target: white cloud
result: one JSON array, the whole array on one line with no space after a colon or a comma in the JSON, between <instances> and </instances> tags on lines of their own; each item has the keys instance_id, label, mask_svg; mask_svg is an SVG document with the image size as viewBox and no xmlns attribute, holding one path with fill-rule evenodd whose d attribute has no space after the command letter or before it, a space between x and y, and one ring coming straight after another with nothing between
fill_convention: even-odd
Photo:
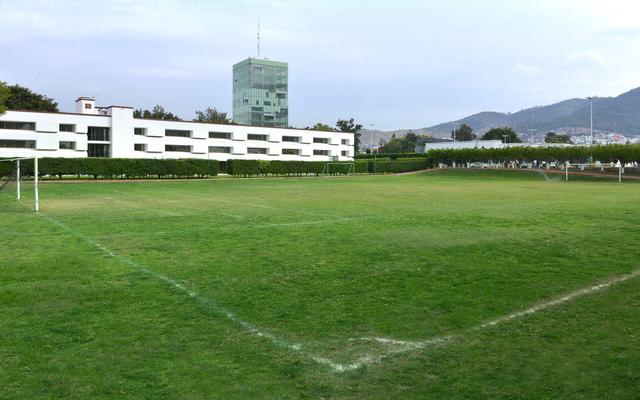
<instances>
[{"instance_id":1,"label":"white cloud","mask_svg":"<svg viewBox=\"0 0 640 400\"><path fill-rule=\"evenodd\" d=\"M532 75L537 75L541 72L541 68L540 67L536 65L532 65L524 63L518 63L513 66L514 70L519 73L523 75L534 76Z\"/></svg>"},{"instance_id":2,"label":"white cloud","mask_svg":"<svg viewBox=\"0 0 640 400\"><path fill-rule=\"evenodd\" d=\"M567 62L569 66L581 68L603 67L607 66L608 62L604 55L598 50L591 49L591 50L577 52L570 54L567 58Z\"/></svg>"}]
</instances>

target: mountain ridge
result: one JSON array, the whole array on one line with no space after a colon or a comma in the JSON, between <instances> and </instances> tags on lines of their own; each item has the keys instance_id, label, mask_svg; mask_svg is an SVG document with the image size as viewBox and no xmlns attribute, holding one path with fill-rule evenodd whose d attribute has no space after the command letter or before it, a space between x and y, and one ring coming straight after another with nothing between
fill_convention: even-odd
<instances>
[{"instance_id":1,"label":"mountain ridge","mask_svg":"<svg viewBox=\"0 0 640 400\"><path fill-rule=\"evenodd\" d=\"M423 135L427 134L436 137L450 137L455 122L458 127L463 123L472 127L476 133L482 134L494 127L511 127L523 137L537 137L544 136L548 131L569 132L580 132L590 127L590 99L572 98L548 105L531 107L512 113L485 111L473 114L455 121L450 121L428 127L413 129L402 129L390 131L375 131L377 135L386 140L394 134L399 137L409 131ZM640 88L636 88L614 97L597 97L593 99L593 113L594 131L625 134L632 136L640 136ZM371 131L363 130L365 135Z\"/></svg>"}]
</instances>

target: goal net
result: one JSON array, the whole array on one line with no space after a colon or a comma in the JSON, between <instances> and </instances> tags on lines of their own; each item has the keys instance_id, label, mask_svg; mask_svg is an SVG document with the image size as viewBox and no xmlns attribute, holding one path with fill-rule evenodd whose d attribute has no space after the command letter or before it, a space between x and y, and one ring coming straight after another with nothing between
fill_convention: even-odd
<instances>
[{"instance_id":1,"label":"goal net","mask_svg":"<svg viewBox=\"0 0 640 400\"><path fill-rule=\"evenodd\" d=\"M330 162L325 164L322 173L328 175L342 174L347 175L351 175L355 174L355 163L341 162L336 162L332 163Z\"/></svg>"},{"instance_id":2,"label":"goal net","mask_svg":"<svg viewBox=\"0 0 640 400\"><path fill-rule=\"evenodd\" d=\"M13 159L0 159L0 196L8 197L18 201L28 202L33 204L33 210L39 212L39 189L38 158L15 158Z\"/></svg>"}]
</instances>

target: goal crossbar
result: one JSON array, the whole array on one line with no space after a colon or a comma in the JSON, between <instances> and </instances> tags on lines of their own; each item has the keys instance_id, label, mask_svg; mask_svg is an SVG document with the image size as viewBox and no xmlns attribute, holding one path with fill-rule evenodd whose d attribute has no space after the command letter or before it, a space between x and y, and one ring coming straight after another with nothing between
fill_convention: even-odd
<instances>
[{"instance_id":1,"label":"goal crossbar","mask_svg":"<svg viewBox=\"0 0 640 400\"><path fill-rule=\"evenodd\" d=\"M343 171L345 166L347 167L346 175L355 174L355 163L347 162L327 162L324 166L322 173L325 174L331 174L331 166L339 166Z\"/></svg>"},{"instance_id":2,"label":"goal crossbar","mask_svg":"<svg viewBox=\"0 0 640 400\"><path fill-rule=\"evenodd\" d=\"M16 200L19 201L21 200L21 161L29 160L33 160L34 164L34 211L37 212L39 211L39 182L38 161L38 157L18 157L16 158L4 159L0 159L0 162L16 162L16 169L15 167L16 174Z\"/></svg>"}]
</instances>

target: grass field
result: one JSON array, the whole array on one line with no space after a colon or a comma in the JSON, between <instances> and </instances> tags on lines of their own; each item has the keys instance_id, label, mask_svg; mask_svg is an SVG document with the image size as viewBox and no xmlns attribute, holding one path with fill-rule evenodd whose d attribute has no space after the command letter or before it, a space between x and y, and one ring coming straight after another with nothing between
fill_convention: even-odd
<instances>
[{"instance_id":1,"label":"grass field","mask_svg":"<svg viewBox=\"0 0 640 400\"><path fill-rule=\"evenodd\" d=\"M50 183L41 185L41 215L29 211L29 189L22 205L11 199L10 191L0 192L0 399L64 399L359 398L551 398L632 399L640 393L640 261L640 183L580 180L565 182L526 172L468 171L408 175L331 178L177 181L126 183Z\"/></svg>"}]
</instances>

